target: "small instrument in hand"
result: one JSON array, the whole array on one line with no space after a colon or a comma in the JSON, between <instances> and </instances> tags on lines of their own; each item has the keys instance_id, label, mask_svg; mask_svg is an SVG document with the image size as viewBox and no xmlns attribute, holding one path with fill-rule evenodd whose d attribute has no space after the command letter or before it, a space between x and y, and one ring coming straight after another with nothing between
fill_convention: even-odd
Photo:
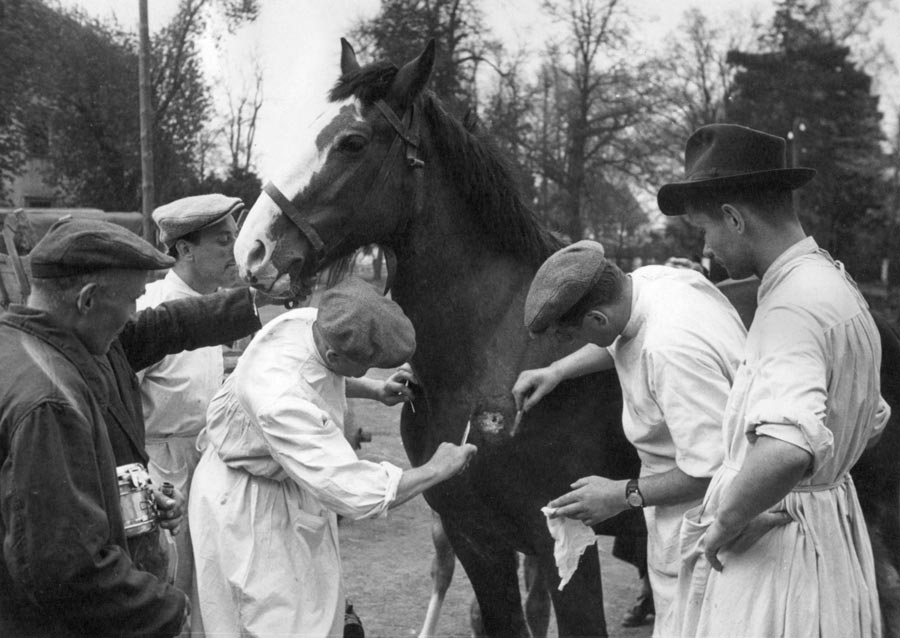
<instances>
[{"instance_id":1,"label":"small instrument in hand","mask_svg":"<svg viewBox=\"0 0 900 638\"><path fill-rule=\"evenodd\" d=\"M411 398L408 402L412 412L414 415L416 412L415 407L412 400ZM409 379L405 379L403 383L408 388L412 387Z\"/></svg>"},{"instance_id":2,"label":"small instrument in hand","mask_svg":"<svg viewBox=\"0 0 900 638\"><path fill-rule=\"evenodd\" d=\"M467 442L471 427L471 417L467 422L464 432L461 444L459 445L465 445Z\"/></svg>"}]
</instances>

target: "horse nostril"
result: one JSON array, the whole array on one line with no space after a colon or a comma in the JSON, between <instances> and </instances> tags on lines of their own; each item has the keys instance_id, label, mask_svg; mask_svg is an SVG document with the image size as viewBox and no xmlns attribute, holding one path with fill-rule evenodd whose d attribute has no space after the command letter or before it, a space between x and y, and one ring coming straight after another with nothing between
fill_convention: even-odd
<instances>
[{"instance_id":1,"label":"horse nostril","mask_svg":"<svg viewBox=\"0 0 900 638\"><path fill-rule=\"evenodd\" d=\"M247 259L248 273L249 277L255 280L255 277L251 274L262 264L263 264L266 257L266 247L260 240L256 240L248 255Z\"/></svg>"}]
</instances>

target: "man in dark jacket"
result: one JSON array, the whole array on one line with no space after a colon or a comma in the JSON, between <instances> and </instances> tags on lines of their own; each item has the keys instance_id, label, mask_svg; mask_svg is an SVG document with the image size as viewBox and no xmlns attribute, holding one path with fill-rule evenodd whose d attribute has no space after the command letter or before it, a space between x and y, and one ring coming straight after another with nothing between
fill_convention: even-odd
<instances>
[{"instance_id":1,"label":"man in dark jacket","mask_svg":"<svg viewBox=\"0 0 900 638\"><path fill-rule=\"evenodd\" d=\"M172 260L124 229L104 222L65 220L55 225L30 253L34 288L28 306L14 306L0 317L0 347L6 364L0 371L0 531L3 561L0 565L0 636L173 636L179 633L190 611L185 594L136 567L130 558L119 501L116 468L132 459L146 460L143 444L143 427L133 371L176 349L207 344L192 341L218 320L207 308L162 308L133 322L137 297L143 293L146 271L171 266ZM250 292L225 293L209 303L224 308L231 304L250 304Z\"/></svg>"}]
</instances>

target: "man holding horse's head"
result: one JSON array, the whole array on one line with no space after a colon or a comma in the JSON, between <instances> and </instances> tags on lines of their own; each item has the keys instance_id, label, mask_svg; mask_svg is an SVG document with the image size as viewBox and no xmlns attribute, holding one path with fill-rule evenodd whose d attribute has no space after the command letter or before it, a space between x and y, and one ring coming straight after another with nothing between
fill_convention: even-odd
<instances>
[{"instance_id":1,"label":"man holding horse's head","mask_svg":"<svg viewBox=\"0 0 900 638\"><path fill-rule=\"evenodd\" d=\"M727 299L698 271L650 265L627 275L605 256L601 244L582 240L555 253L539 269L531 285L525 305L525 324L533 334L549 332L562 340L578 339L587 345L545 368L523 372L512 389L518 407L526 411L565 379L616 367L624 396L623 431L638 452L642 465L640 477L618 481L596 476L585 477L574 483L571 491L550 502L554 517L570 517L592 526L631 507L643 509L648 529L648 570L658 620L665 612L673 595L679 567L678 541L683 513L699 503L723 456L721 426L726 400L742 351L746 331Z\"/></svg>"},{"instance_id":2,"label":"man holding horse's head","mask_svg":"<svg viewBox=\"0 0 900 638\"><path fill-rule=\"evenodd\" d=\"M660 208L666 215L686 215L690 223L705 231L706 247L734 278L759 276L758 305L729 399L724 426L726 457L708 490L702 507L686 513L680 551L685 558L670 618L665 621L667 635L702 636L879 636L881 624L870 540L849 471L886 421L890 411L880 396L880 338L866 302L850 277L803 229L792 204L792 192L814 177L812 168L786 168L784 139L741 126L723 124L701 127L687 141L685 155L686 181L664 185L657 195ZM786 524L761 531L755 523L761 514L781 517Z\"/></svg>"}]
</instances>

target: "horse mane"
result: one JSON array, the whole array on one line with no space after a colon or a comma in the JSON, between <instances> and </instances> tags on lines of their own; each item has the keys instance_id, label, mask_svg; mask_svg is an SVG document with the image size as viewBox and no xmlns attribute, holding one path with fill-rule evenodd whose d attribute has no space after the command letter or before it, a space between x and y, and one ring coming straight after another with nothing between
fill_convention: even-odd
<instances>
[{"instance_id":1,"label":"horse mane","mask_svg":"<svg viewBox=\"0 0 900 638\"><path fill-rule=\"evenodd\" d=\"M477 117L469 112L462 122L448 113L437 96L426 89L417 99L415 106L423 113L433 134L436 152L449 170L452 182L460 187L466 205L466 211L483 231L491 248L499 252L512 254L523 258L536 267L554 252L563 246L563 242L544 227L525 203L511 163L480 124ZM391 62L378 62L344 74L330 91L330 101L340 101L353 97L370 107L376 100L386 98L398 70Z\"/></svg>"}]
</instances>

